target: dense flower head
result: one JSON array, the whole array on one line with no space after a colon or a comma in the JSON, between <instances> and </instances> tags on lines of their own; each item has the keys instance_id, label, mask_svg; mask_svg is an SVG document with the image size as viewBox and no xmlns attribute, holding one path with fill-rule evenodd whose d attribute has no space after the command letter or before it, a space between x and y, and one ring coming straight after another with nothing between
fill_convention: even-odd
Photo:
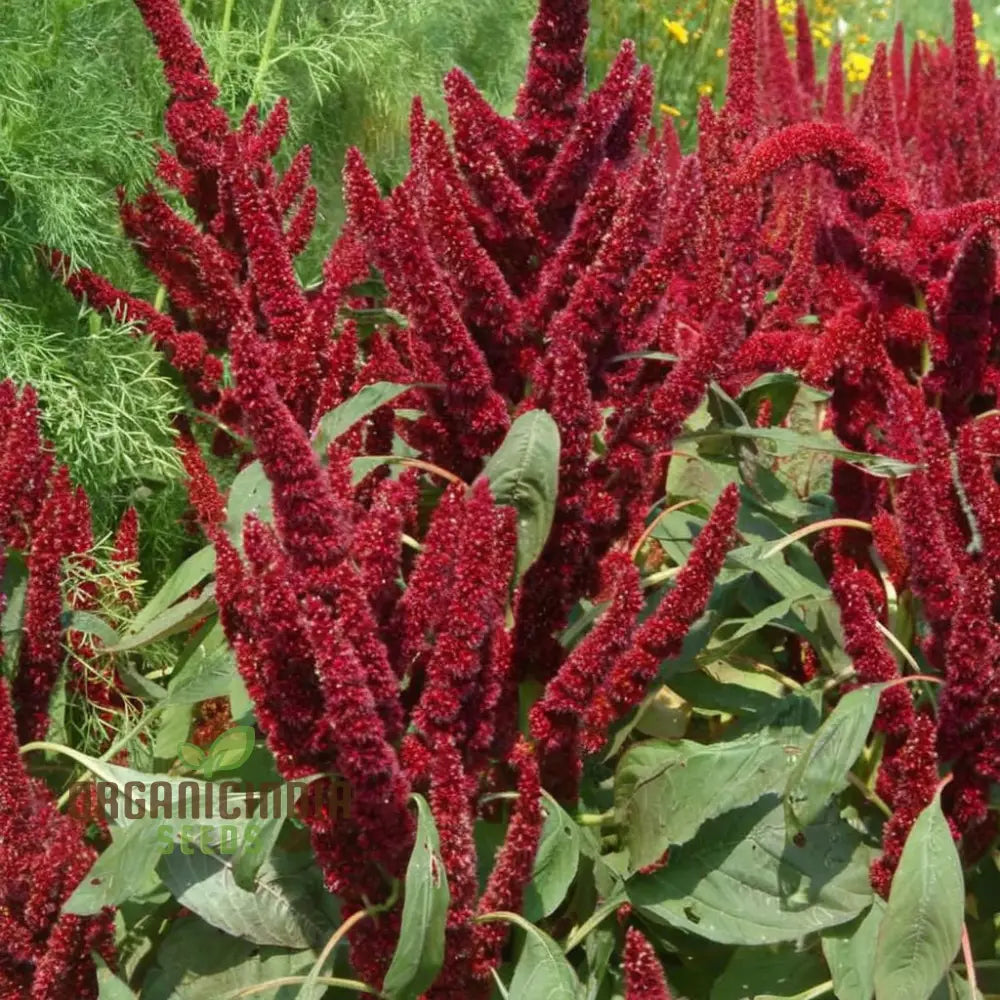
<instances>
[{"instance_id":1,"label":"dense flower head","mask_svg":"<svg viewBox=\"0 0 1000 1000\"><path fill-rule=\"evenodd\" d=\"M59 813L45 784L27 774L19 752L15 718L6 681L0 679L0 931L0 994L13 1000L96 1000L99 993L92 953L97 952L107 961L114 962L113 914L109 909L88 917L60 913L62 905L96 859L96 852L82 841L83 830L76 820Z\"/></svg>"},{"instance_id":2,"label":"dense flower head","mask_svg":"<svg viewBox=\"0 0 1000 1000\"><path fill-rule=\"evenodd\" d=\"M625 1000L670 1000L671 996L662 967L651 944L638 929L631 927L626 931L623 964L625 979Z\"/></svg>"}]
</instances>

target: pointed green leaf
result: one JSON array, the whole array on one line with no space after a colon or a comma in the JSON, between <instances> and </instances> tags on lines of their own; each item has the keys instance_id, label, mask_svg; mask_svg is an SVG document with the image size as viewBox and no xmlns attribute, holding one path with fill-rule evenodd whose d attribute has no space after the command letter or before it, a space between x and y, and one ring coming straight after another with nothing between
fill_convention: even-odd
<instances>
[{"instance_id":1,"label":"pointed green leaf","mask_svg":"<svg viewBox=\"0 0 1000 1000\"><path fill-rule=\"evenodd\" d=\"M441 968L444 958L445 931L450 895L444 866L440 853L439 835L429 805L421 795L413 795L417 810L417 827L416 840L406 872L401 928L396 950L384 981L383 993L392 1000L416 1000L433 982Z\"/></svg>"},{"instance_id":2,"label":"pointed green leaf","mask_svg":"<svg viewBox=\"0 0 1000 1000\"><path fill-rule=\"evenodd\" d=\"M864 914L850 923L824 932L822 936L822 948L833 980L835 996L843 1000L872 1000L874 992L875 959L879 928L885 912L885 903L877 897L871 908Z\"/></svg>"},{"instance_id":3,"label":"pointed green leaf","mask_svg":"<svg viewBox=\"0 0 1000 1000\"><path fill-rule=\"evenodd\" d=\"M552 417L544 410L532 410L515 419L498 451L488 460L482 474L489 482L496 504L513 506L517 512L517 527L518 539L515 577L519 580L539 556L548 538L555 512L560 454L560 438L558 428Z\"/></svg>"},{"instance_id":4,"label":"pointed green leaf","mask_svg":"<svg viewBox=\"0 0 1000 1000\"><path fill-rule=\"evenodd\" d=\"M886 912L880 928L876 956L875 991L877 1000L928 1000L952 963L960 945L964 914L964 879L959 855L941 807L939 794L920 814L909 833L893 880Z\"/></svg>"},{"instance_id":5,"label":"pointed green leaf","mask_svg":"<svg viewBox=\"0 0 1000 1000\"><path fill-rule=\"evenodd\" d=\"M847 773L864 748L885 684L873 684L858 688L845 695L813 736L790 775L785 792L786 819L790 837L815 820L826 806L830 798L847 785Z\"/></svg>"},{"instance_id":6,"label":"pointed green leaf","mask_svg":"<svg viewBox=\"0 0 1000 1000\"><path fill-rule=\"evenodd\" d=\"M798 843L786 842L783 805L778 794L768 794L750 806L729 811L705 824L695 839L671 851L669 864L652 874L633 876L627 883L629 901L643 916L721 944L758 945L797 940L807 933L847 923L874 901L867 873L874 854L857 831L831 809L804 831Z\"/></svg>"},{"instance_id":7,"label":"pointed green leaf","mask_svg":"<svg viewBox=\"0 0 1000 1000\"><path fill-rule=\"evenodd\" d=\"M580 989L580 982L559 945L537 927L515 914L503 914L507 918L525 931L525 939L508 990L509 1000L575 1000Z\"/></svg>"},{"instance_id":8,"label":"pointed green leaf","mask_svg":"<svg viewBox=\"0 0 1000 1000\"><path fill-rule=\"evenodd\" d=\"M753 803L763 795L782 788L793 765L798 747L781 739L762 739L757 733L730 742L707 745L685 740L668 742L651 741L634 745L622 758L615 776L615 806L617 822L630 856L630 869L634 871L658 860L670 846L678 846L692 839L704 823L727 811ZM713 795L705 794L705 788L713 788Z\"/></svg>"},{"instance_id":9,"label":"pointed green leaf","mask_svg":"<svg viewBox=\"0 0 1000 1000\"><path fill-rule=\"evenodd\" d=\"M141 888L147 877L155 868L163 853L165 840L160 834L161 823L145 820L123 827L112 827L112 843L98 857L86 875L63 906L63 912L82 915L96 914L104 907L117 905L128 899Z\"/></svg>"},{"instance_id":10,"label":"pointed green leaf","mask_svg":"<svg viewBox=\"0 0 1000 1000\"><path fill-rule=\"evenodd\" d=\"M549 793L543 791L543 801L546 817L536 855L532 879L525 891L523 911L528 920L538 920L553 913L563 901L576 874L579 861L579 828L574 820Z\"/></svg>"},{"instance_id":11,"label":"pointed green leaf","mask_svg":"<svg viewBox=\"0 0 1000 1000\"><path fill-rule=\"evenodd\" d=\"M353 396L320 418L313 439L313 449L320 454L325 454L330 444L349 430L358 422L404 393L414 388L414 386L387 382L377 382L363 387Z\"/></svg>"}]
</instances>

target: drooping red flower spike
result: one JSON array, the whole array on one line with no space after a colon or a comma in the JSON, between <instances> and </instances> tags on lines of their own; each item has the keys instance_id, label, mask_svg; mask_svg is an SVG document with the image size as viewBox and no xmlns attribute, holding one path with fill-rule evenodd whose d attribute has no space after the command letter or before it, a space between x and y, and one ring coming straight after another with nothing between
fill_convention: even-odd
<instances>
[{"instance_id":1,"label":"drooping red flower spike","mask_svg":"<svg viewBox=\"0 0 1000 1000\"><path fill-rule=\"evenodd\" d=\"M671 1000L671 996L662 967L652 946L639 930L633 927L627 930L625 938L625 946L622 966L624 971L626 1000Z\"/></svg>"}]
</instances>

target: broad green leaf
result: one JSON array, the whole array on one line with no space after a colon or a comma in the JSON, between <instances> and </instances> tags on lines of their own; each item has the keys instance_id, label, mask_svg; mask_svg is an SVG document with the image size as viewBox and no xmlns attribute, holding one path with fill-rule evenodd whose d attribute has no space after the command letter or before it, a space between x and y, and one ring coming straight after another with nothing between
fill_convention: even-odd
<instances>
[{"instance_id":1,"label":"broad green leaf","mask_svg":"<svg viewBox=\"0 0 1000 1000\"><path fill-rule=\"evenodd\" d=\"M204 766L206 776L210 778L215 772L236 770L249 758L253 751L255 742L255 732L252 726L244 725L230 728L215 739L207 753L207 760Z\"/></svg>"},{"instance_id":2,"label":"broad green leaf","mask_svg":"<svg viewBox=\"0 0 1000 1000\"><path fill-rule=\"evenodd\" d=\"M172 921L165 936L156 949L153 963L143 982L142 1000L220 1000L241 990L281 977L306 975L316 958L311 950L290 950L258 945L226 935L194 916ZM253 1000L297 1000L300 988L296 983L253 994ZM308 993L308 1000L317 1000L324 995L325 987L315 987Z\"/></svg>"},{"instance_id":3,"label":"broad green leaf","mask_svg":"<svg viewBox=\"0 0 1000 1000\"><path fill-rule=\"evenodd\" d=\"M652 874L632 877L627 886L630 902L642 915L720 944L759 945L796 940L808 933L847 922L873 903L867 870L874 855L859 833L831 811L804 831L799 844L786 843L782 802L778 795L768 795L751 805L724 814L706 823L695 840L671 851L669 864Z\"/></svg>"},{"instance_id":4,"label":"broad green leaf","mask_svg":"<svg viewBox=\"0 0 1000 1000\"><path fill-rule=\"evenodd\" d=\"M683 435L675 440L682 446L691 441L706 443L713 440L729 438L769 441L778 445L776 452L779 456L788 456L804 450L825 453L848 463L860 466L872 475L880 477L905 477L920 467L883 455L853 451L840 444L833 435L816 432L805 433L786 428L761 428L742 426L738 427L714 427L706 431Z\"/></svg>"},{"instance_id":5,"label":"broad green leaf","mask_svg":"<svg viewBox=\"0 0 1000 1000\"><path fill-rule=\"evenodd\" d=\"M482 474L489 482L496 504L513 506L517 512L518 541L516 563L516 578L520 579L539 556L548 538L555 511L560 453L560 439L557 425L550 415L542 410L533 410L523 414L515 420L498 450L488 461Z\"/></svg>"},{"instance_id":6,"label":"broad green leaf","mask_svg":"<svg viewBox=\"0 0 1000 1000\"><path fill-rule=\"evenodd\" d=\"M215 606L215 586L213 582L206 585L200 596L184 599L171 606L147 623L141 631L127 635L117 645L108 647L103 652L123 652L139 648L186 630L197 622L211 613Z\"/></svg>"},{"instance_id":7,"label":"broad green leaf","mask_svg":"<svg viewBox=\"0 0 1000 1000\"><path fill-rule=\"evenodd\" d=\"M192 768L196 769L201 767L207 756L204 750L200 747L189 742L184 742L178 747L177 756L180 761Z\"/></svg>"},{"instance_id":8,"label":"broad green leaf","mask_svg":"<svg viewBox=\"0 0 1000 1000\"><path fill-rule=\"evenodd\" d=\"M115 668L122 681L130 692L151 702L161 701L167 694L166 689L159 684L145 677L128 659L118 657L115 663Z\"/></svg>"},{"instance_id":9,"label":"broad green leaf","mask_svg":"<svg viewBox=\"0 0 1000 1000\"><path fill-rule=\"evenodd\" d=\"M521 928L525 933L525 939L508 990L509 1000L576 1000L580 987L580 982L559 945L541 930L518 914L508 913L489 914L490 919L505 919Z\"/></svg>"},{"instance_id":10,"label":"broad green leaf","mask_svg":"<svg viewBox=\"0 0 1000 1000\"><path fill-rule=\"evenodd\" d=\"M831 797L847 785L847 773L863 749L885 684L874 684L857 688L843 697L809 742L789 777L785 793L786 820L790 837L815 820L825 808Z\"/></svg>"},{"instance_id":11,"label":"broad green leaf","mask_svg":"<svg viewBox=\"0 0 1000 1000\"><path fill-rule=\"evenodd\" d=\"M272 503L272 487L259 460L248 465L237 474L228 492L226 531L234 545L242 551L243 528L246 517L252 513L261 521L269 524L273 520Z\"/></svg>"},{"instance_id":12,"label":"broad green leaf","mask_svg":"<svg viewBox=\"0 0 1000 1000\"><path fill-rule=\"evenodd\" d=\"M828 978L821 958L812 951L799 951L790 946L773 949L744 947L736 949L721 974L712 985L709 1000L757 1000L767 995L791 997L814 986Z\"/></svg>"},{"instance_id":13,"label":"broad green leaf","mask_svg":"<svg viewBox=\"0 0 1000 1000\"><path fill-rule=\"evenodd\" d=\"M333 930L324 914L314 900L314 888L307 871L289 873L278 870L270 859L263 865L256 878L253 891L247 891L236 883L233 873L233 862L230 856L200 850L198 845L188 844L191 854L178 849L162 858L158 870L164 882L178 902L218 929L256 944L290 948L320 947Z\"/></svg>"},{"instance_id":14,"label":"broad green leaf","mask_svg":"<svg viewBox=\"0 0 1000 1000\"><path fill-rule=\"evenodd\" d=\"M123 827L112 827L112 842L98 857L86 875L63 905L63 912L84 915L98 913L104 906L115 906L129 898L140 889L163 855L163 844L158 823L146 821Z\"/></svg>"},{"instance_id":15,"label":"broad green leaf","mask_svg":"<svg viewBox=\"0 0 1000 1000\"><path fill-rule=\"evenodd\" d=\"M93 958L97 971L98 991L98 1000L136 1000L136 994L119 978L110 970L99 954L93 953Z\"/></svg>"},{"instance_id":16,"label":"broad green leaf","mask_svg":"<svg viewBox=\"0 0 1000 1000\"><path fill-rule=\"evenodd\" d=\"M848 924L825 931L822 936L822 949L833 979L835 995L842 1000L871 1000L874 994L875 961L879 928L885 912L885 903L877 896L870 909L860 917Z\"/></svg>"},{"instance_id":17,"label":"broad green leaf","mask_svg":"<svg viewBox=\"0 0 1000 1000\"><path fill-rule=\"evenodd\" d=\"M178 567L163 586L137 614L129 626L129 634L139 633L145 626L163 613L197 586L213 572L215 561L214 547L209 545L190 556Z\"/></svg>"},{"instance_id":18,"label":"broad green leaf","mask_svg":"<svg viewBox=\"0 0 1000 1000\"><path fill-rule=\"evenodd\" d=\"M113 646L119 641L119 637L115 630L97 615L84 611L72 610L65 613L64 618L64 628L86 634L97 636L105 646Z\"/></svg>"},{"instance_id":19,"label":"broad green leaf","mask_svg":"<svg viewBox=\"0 0 1000 1000\"><path fill-rule=\"evenodd\" d=\"M414 386L387 382L377 382L363 387L355 395L321 417L314 434L312 443L314 450L321 454L325 454L330 444L353 427L358 422L404 393L414 388Z\"/></svg>"},{"instance_id":20,"label":"broad green leaf","mask_svg":"<svg viewBox=\"0 0 1000 1000\"><path fill-rule=\"evenodd\" d=\"M732 742L707 745L685 740L667 743L653 740L631 747L622 758L615 775L615 819L630 854L630 869L636 870L657 861L668 848L689 842L706 822L730 810L749 805L767 793L783 788L795 760L796 746L752 734Z\"/></svg>"},{"instance_id":21,"label":"broad green leaf","mask_svg":"<svg viewBox=\"0 0 1000 1000\"><path fill-rule=\"evenodd\" d=\"M579 829L575 820L545 791L543 802L546 817L536 855L532 879L525 891L523 913L528 920L536 921L554 912L563 901L576 874L579 861L580 846Z\"/></svg>"},{"instance_id":22,"label":"broad green leaf","mask_svg":"<svg viewBox=\"0 0 1000 1000\"><path fill-rule=\"evenodd\" d=\"M444 866L440 853L439 837L429 805L421 795L413 795L417 808L417 825L416 840L405 875L402 921L397 947L383 984L383 993L394 1000L415 1000L433 983L444 962L445 931L450 895Z\"/></svg>"},{"instance_id":23,"label":"broad green leaf","mask_svg":"<svg viewBox=\"0 0 1000 1000\"><path fill-rule=\"evenodd\" d=\"M929 1000L954 958L960 945L964 914L964 879L959 855L941 807L940 792L920 814L909 833L893 880L885 915L880 928L876 955L875 990L877 1000Z\"/></svg>"},{"instance_id":24,"label":"broad green leaf","mask_svg":"<svg viewBox=\"0 0 1000 1000\"><path fill-rule=\"evenodd\" d=\"M230 649L224 647L211 654L200 656L191 660L192 668L184 677L178 677L168 690L167 699L171 704L189 705L228 694L231 690L236 670L235 659Z\"/></svg>"}]
</instances>

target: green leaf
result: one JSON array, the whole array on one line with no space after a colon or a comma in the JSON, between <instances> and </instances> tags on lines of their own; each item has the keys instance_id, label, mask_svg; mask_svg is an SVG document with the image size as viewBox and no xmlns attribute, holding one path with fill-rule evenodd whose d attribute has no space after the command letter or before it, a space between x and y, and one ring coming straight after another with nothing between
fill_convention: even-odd
<instances>
[{"instance_id":1,"label":"green leaf","mask_svg":"<svg viewBox=\"0 0 1000 1000\"><path fill-rule=\"evenodd\" d=\"M549 793L543 791L543 799L546 816L537 852L531 881L525 890L523 912L527 920L536 921L553 913L563 901L576 875L579 862L580 848L579 828L574 820Z\"/></svg>"},{"instance_id":2,"label":"green leaf","mask_svg":"<svg viewBox=\"0 0 1000 1000\"><path fill-rule=\"evenodd\" d=\"M98 991L98 1000L136 1000L136 994L108 968L102 957L96 953L92 954L97 971Z\"/></svg>"},{"instance_id":3,"label":"green leaf","mask_svg":"<svg viewBox=\"0 0 1000 1000\"><path fill-rule=\"evenodd\" d=\"M172 678L168 690L167 699L170 704L188 705L229 694L236 672L235 657L224 641L214 642L215 637L223 638L221 626L215 623L205 640L194 649Z\"/></svg>"},{"instance_id":4,"label":"green leaf","mask_svg":"<svg viewBox=\"0 0 1000 1000\"><path fill-rule=\"evenodd\" d=\"M653 874L634 876L627 885L630 902L642 915L720 944L759 945L796 940L808 933L848 922L873 902L867 873L874 852L864 844L862 836L832 810L804 831L798 845L786 843L782 802L778 795L768 795L748 807L730 811L704 824L697 839L671 851L669 864Z\"/></svg>"},{"instance_id":5,"label":"green leaf","mask_svg":"<svg viewBox=\"0 0 1000 1000\"><path fill-rule=\"evenodd\" d=\"M404 393L413 389L415 386L386 382L377 382L363 387L355 395L321 417L314 434L312 443L314 450L320 454L325 454L330 444L352 428L358 422Z\"/></svg>"},{"instance_id":6,"label":"green leaf","mask_svg":"<svg viewBox=\"0 0 1000 1000\"><path fill-rule=\"evenodd\" d=\"M260 461L254 461L241 470L235 478L228 493L226 531L234 545L242 551L243 526L246 516L252 513L264 523L269 523L273 520L272 503L272 489Z\"/></svg>"},{"instance_id":7,"label":"green leaf","mask_svg":"<svg viewBox=\"0 0 1000 1000\"><path fill-rule=\"evenodd\" d=\"M709 1000L757 1000L767 995L792 996L815 986L828 977L822 961L813 951L799 951L787 946L779 949L769 949L745 947L736 949L721 974L712 985Z\"/></svg>"},{"instance_id":8,"label":"green leaf","mask_svg":"<svg viewBox=\"0 0 1000 1000\"><path fill-rule=\"evenodd\" d=\"M215 739L207 753L208 760L205 770L208 777L218 771L237 770L252 754L255 742L255 732L252 726L244 725L230 728Z\"/></svg>"},{"instance_id":9,"label":"green leaf","mask_svg":"<svg viewBox=\"0 0 1000 1000\"><path fill-rule=\"evenodd\" d=\"M139 890L162 856L163 848L159 831L160 824L150 821L132 823L126 827L111 827L112 843L98 857L86 875L63 905L63 912L82 915L97 914L104 906L115 906L128 899Z\"/></svg>"},{"instance_id":10,"label":"green leaf","mask_svg":"<svg viewBox=\"0 0 1000 1000\"><path fill-rule=\"evenodd\" d=\"M394 1000L414 1000L432 984L444 961L445 931L450 895L445 869L440 853L439 837L429 805L421 795L413 795L417 810L417 827L416 840L405 877L402 922L396 950L384 981L383 993Z\"/></svg>"},{"instance_id":11,"label":"green leaf","mask_svg":"<svg viewBox=\"0 0 1000 1000\"><path fill-rule=\"evenodd\" d=\"M178 902L213 926L231 935L257 944L291 948L320 947L332 932L328 920L314 900L314 887L307 871L285 872L276 867L273 860L266 861L258 874L252 892L242 888L234 881L232 857L200 850L195 844L190 854L178 849L163 857L158 870L164 883Z\"/></svg>"},{"instance_id":12,"label":"green leaf","mask_svg":"<svg viewBox=\"0 0 1000 1000\"><path fill-rule=\"evenodd\" d=\"M155 951L154 962L142 984L142 1000L219 1000L236 992L281 977L307 975L316 958L310 950L291 950L255 945L251 942L231 937L195 917L173 920ZM253 1000L297 1000L300 987L296 983L253 994ZM324 995L325 986L310 990L309 1000L317 1000Z\"/></svg>"},{"instance_id":13,"label":"green leaf","mask_svg":"<svg viewBox=\"0 0 1000 1000\"><path fill-rule=\"evenodd\" d=\"M558 427L550 415L542 410L533 410L519 416L511 426L503 443L487 463L482 474L489 482L495 502L500 505L509 505L516 508L518 541L515 574L519 580L539 556L547 540L554 516L558 484L560 441Z\"/></svg>"},{"instance_id":14,"label":"green leaf","mask_svg":"<svg viewBox=\"0 0 1000 1000\"><path fill-rule=\"evenodd\" d=\"M630 854L630 869L636 870L657 861L668 847L681 845L691 840L705 822L728 811L751 804L765 794L782 788L795 761L796 746L754 734L730 742L707 745L684 740L669 743L653 741L632 746L623 757L615 774L615 819Z\"/></svg>"},{"instance_id":15,"label":"green leaf","mask_svg":"<svg viewBox=\"0 0 1000 1000\"><path fill-rule=\"evenodd\" d=\"M142 630L124 637L117 645L108 647L101 652L111 653L123 652L143 647L188 629L201 619L211 613L215 606L215 586L214 582L207 584L199 596L185 599L171 606L147 623Z\"/></svg>"},{"instance_id":16,"label":"green leaf","mask_svg":"<svg viewBox=\"0 0 1000 1000\"><path fill-rule=\"evenodd\" d=\"M64 618L64 625L66 629L98 637L105 646L113 646L119 641L119 637L113 628L97 615L84 611L72 610L65 613Z\"/></svg>"},{"instance_id":17,"label":"green leaf","mask_svg":"<svg viewBox=\"0 0 1000 1000\"><path fill-rule=\"evenodd\" d=\"M178 567L156 595L142 608L129 625L129 632L134 635L182 598L213 572L215 563L214 547L209 545L190 556Z\"/></svg>"},{"instance_id":18,"label":"green leaf","mask_svg":"<svg viewBox=\"0 0 1000 1000\"><path fill-rule=\"evenodd\" d=\"M877 896L870 909L864 914L851 923L825 931L822 936L822 947L833 981L835 995L841 1000L872 1000L875 987L875 970L876 950L879 928L885 912L885 903Z\"/></svg>"},{"instance_id":19,"label":"green leaf","mask_svg":"<svg viewBox=\"0 0 1000 1000\"><path fill-rule=\"evenodd\" d=\"M832 796L847 785L847 773L864 748L885 684L873 684L858 688L845 695L813 736L791 774L785 792L786 820L790 837L819 817Z\"/></svg>"},{"instance_id":20,"label":"green leaf","mask_svg":"<svg viewBox=\"0 0 1000 1000\"><path fill-rule=\"evenodd\" d=\"M115 668L122 681L130 692L151 702L161 701L167 694L166 689L159 684L147 678L139 672L134 665L124 658L116 658Z\"/></svg>"},{"instance_id":21,"label":"green leaf","mask_svg":"<svg viewBox=\"0 0 1000 1000\"><path fill-rule=\"evenodd\" d=\"M944 976L960 945L964 914L964 879L958 852L942 810L939 793L921 813L909 833L893 880L885 915L880 928L876 955L875 988L877 1000L893 1000L898 997L908 1000L928 1000Z\"/></svg>"},{"instance_id":22,"label":"green leaf","mask_svg":"<svg viewBox=\"0 0 1000 1000\"><path fill-rule=\"evenodd\" d=\"M190 767L195 769L200 768L206 759L207 755L202 748L189 742L184 742L178 747L177 756L179 760Z\"/></svg>"},{"instance_id":23,"label":"green leaf","mask_svg":"<svg viewBox=\"0 0 1000 1000\"><path fill-rule=\"evenodd\" d=\"M786 428L761 428L741 426L737 427L714 427L708 430L684 435L675 440L682 445L694 441L705 443L719 439L731 438L769 441L778 445L776 453L780 456L788 456L804 450L824 453L861 467L873 476L901 478L908 475L920 467L878 454L853 451L844 447L831 435L818 432L805 433Z\"/></svg>"},{"instance_id":24,"label":"green leaf","mask_svg":"<svg viewBox=\"0 0 1000 1000\"><path fill-rule=\"evenodd\" d=\"M541 930L516 913L497 913L489 915L491 919L504 919L519 926L525 933L525 939L508 990L509 1000L576 1000L580 987L580 982L559 945Z\"/></svg>"}]
</instances>

